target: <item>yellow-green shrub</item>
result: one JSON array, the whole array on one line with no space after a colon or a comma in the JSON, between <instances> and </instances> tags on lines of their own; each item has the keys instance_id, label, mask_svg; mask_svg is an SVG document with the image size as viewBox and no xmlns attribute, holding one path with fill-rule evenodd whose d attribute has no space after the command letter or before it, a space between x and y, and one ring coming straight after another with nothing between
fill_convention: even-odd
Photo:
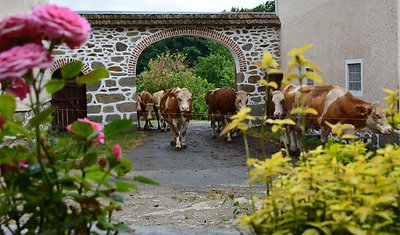
<instances>
[{"instance_id":1,"label":"yellow-green shrub","mask_svg":"<svg viewBox=\"0 0 400 235\"><path fill-rule=\"evenodd\" d=\"M302 151L296 166L292 166L287 147L276 153L266 160L251 159L247 153L248 161L249 177L248 181L251 190L254 184L265 185L265 195L256 197L251 191L251 211L246 215L240 216L238 220L240 227L254 234L302 234L306 235L317 234L354 234L358 235L377 234L400 234L400 147L388 144L384 149L379 149L376 153L368 152L363 142L355 142L351 144L346 144L330 142L311 151ZM290 69L298 67L298 71L304 71L302 67L313 64L305 59L302 52L311 46L307 45L300 48L296 48L291 52L294 58L291 62ZM387 107L386 112L393 124L397 124L398 111L393 102L399 100L399 91L384 90L392 96L387 99ZM244 116L243 120L235 119L223 132L239 126L243 132L246 145L246 133L245 120L253 118L240 113L236 116ZM287 125L294 124L287 120L274 120L268 119L267 122L273 125L272 130L285 134ZM354 138L354 136L345 134L344 129L351 129L351 125L330 125L334 134L341 138ZM300 73L299 75L289 74L285 81L297 78L301 81L305 75ZM267 74L272 68L271 57L267 56L269 63L264 63ZM268 78L262 83L269 84ZM319 78L314 76L315 80Z\"/></svg>"}]
</instances>

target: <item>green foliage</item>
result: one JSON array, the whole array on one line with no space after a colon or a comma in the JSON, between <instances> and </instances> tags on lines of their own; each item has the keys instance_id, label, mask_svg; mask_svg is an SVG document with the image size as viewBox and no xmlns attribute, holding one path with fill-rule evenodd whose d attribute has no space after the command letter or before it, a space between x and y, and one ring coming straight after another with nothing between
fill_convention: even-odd
<instances>
[{"instance_id":1,"label":"green foliage","mask_svg":"<svg viewBox=\"0 0 400 235\"><path fill-rule=\"evenodd\" d=\"M275 1L273 0L269 0L264 3L265 4L259 4L258 6L249 9L245 8L232 7L230 11L233 12L275 12Z\"/></svg>"},{"instance_id":2,"label":"green foliage","mask_svg":"<svg viewBox=\"0 0 400 235\"><path fill-rule=\"evenodd\" d=\"M181 54L185 55L187 59L187 63L189 67L193 67L197 62L199 57L207 57L210 53L209 46L208 46L211 41L207 39L195 36L177 36L175 37L167 38L160 41L152 44L145 48L141 54L138 61L137 70L137 74L142 73L146 68L149 69L149 63L151 59L156 58L164 54Z\"/></svg>"},{"instance_id":3,"label":"green foliage","mask_svg":"<svg viewBox=\"0 0 400 235\"><path fill-rule=\"evenodd\" d=\"M217 43L210 43L209 45L211 53L208 57L199 57L198 61L199 60L194 69L194 72L196 75L205 79L210 83L214 84L218 88L226 87L230 87L235 88L236 83L235 80L235 63L232 56L228 50Z\"/></svg>"},{"instance_id":4,"label":"green foliage","mask_svg":"<svg viewBox=\"0 0 400 235\"><path fill-rule=\"evenodd\" d=\"M161 56L155 60L150 60L149 69L140 74L137 80L137 84L138 90L146 90L152 93L161 90L170 89L176 87L187 87L193 94L192 102L193 104L192 115L194 119L207 119L207 106L204 99L205 94L209 90L214 89L214 86L206 81L206 80L194 75L189 68L185 65L185 57L180 54L173 55L168 53L162 56Z\"/></svg>"}]
</instances>

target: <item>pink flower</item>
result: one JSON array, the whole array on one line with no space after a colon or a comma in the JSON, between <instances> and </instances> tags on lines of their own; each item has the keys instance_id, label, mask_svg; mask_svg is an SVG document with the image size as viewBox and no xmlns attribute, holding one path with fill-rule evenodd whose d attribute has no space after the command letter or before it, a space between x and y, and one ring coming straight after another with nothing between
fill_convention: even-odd
<instances>
[{"instance_id":1,"label":"pink flower","mask_svg":"<svg viewBox=\"0 0 400 235\"><path fill-rule=\"evenodd\" d=\"M67 45L71 48L76 48L80 46L89 38L89 34L91 27L87 20L83 17L65 7L61 7L56 5L50 4L33 7L32 18L36 24L40 27L43 32L48 38L52 39L65 41Z\"/></svg>"},{"instance_id":2,"label":"pink flower","mask_svg":"<svg viewBox=\"0 0 400 235\"><path fill-rule=\"evenodd\" d=\"M15 170L16 168L15 164L16 162L15 157L14 160L14 165L10 165L5 163L1 164L0 165L0 175L4 175L6 172L11 170ZM19 160L18 163L18 167L20 170L24 170L28 168L29 166L27 160Z\"/></svg>"},{"instance_id":3,"label":"pink flower","mask_svg":"<svg viewBox=\"0 0 400 235\"><path fill-rule=\"evenodd\" d=\"M44 36L37 26L32 20L30 15L26 14L18 14L16 15L8 16L0 21L0 51L6 50L16 45L21 45L29 42L41 44L41 40L42 40Z\"/></svg>"},{"instance_id":4,"label":"pink flower","mask_svg":"<svg viewBox=\"0 0 400 235\"><path fill-rule=\"evenodd\" d=\"M83 119L79 119L76 121L80 122L84 122L87 123L91 125L94 131L101 131L103 128L100 124L89 120L90 119L84 118ZM104 138L105 136L103 132L98 132L98 134L92 139L96 142L100 142L98 143L104 144ZM66 127L66 128L68 132L71 132L72 130L72 124L71 124Z\"/></svg>"},{"instance_id":5,"label":"pink flower","mask_svg":"<svg viewBox=\"0 0 400 235\"><path fill-rule=\"evenodd\" d=\"M27 169L29 165L28 164L26 160L19 160L18 163L20 169Z\"/></svg>"},{"instance_id":6,"label":"pink flower","mask_svg":"<svg viewBox=\"0 0 400 235\"><path fill-rule=\"evenodd\" d=\"M14 78L11 83L11 87L6 88L5 92L13 95L20 98L21 101L25 99L30 90L29 86L28 85L25 80L26 79L20 78Z\"/></svg>"},{"instance_id":7,"label":"pink flower","mask_svg":"<svg viewBox=\"0 0 400 235\"><path fill-rule=\"evenodd\" d=\"M115 161L118 162L119 162L120 157L122 153L122 149L120 145L118 144L117 144L113 146L112 149L114 156Z\"/></svg>"},{"instance_id":8,"label":"pink flower","mask_svg":"<svg viewBox=\"0 0 400 235\"><path fill-rule=\"evenodd\" d=\"M0 52L0 81L9 78L19 78L26 74L29 71L35 68L48 68L52 65L52 60L51 56L48 51L43 47L36 44L31 43L21 46L16 46L6 51Z\"/></svg>"}]
</instances>

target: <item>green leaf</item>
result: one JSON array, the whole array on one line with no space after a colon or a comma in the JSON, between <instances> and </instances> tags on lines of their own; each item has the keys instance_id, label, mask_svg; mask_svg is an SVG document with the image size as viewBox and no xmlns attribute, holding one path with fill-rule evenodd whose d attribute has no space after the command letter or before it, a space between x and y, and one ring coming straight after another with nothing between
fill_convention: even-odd
<instances>
[{"instance_id":1,"label":"green leaf","mask_svg":"<svg viewBox=\"0 0 400 235\"><path fill-rule=\"evenodd\" d=\"M104 78L105 78L109 77L109 73L107 69L103 67L100 67L96 69L83 76L79 77L76 78L76 82L79 84L90 84L98 81Z\"/></svg>"},{"instance_id":2,"label":"green leaf","mask_svg":"<svg viewBox=\"0 0 400 235\"><path fill-rule=\"evenodd\" d=\"M136 176L132 179L135 181L147 184L156 185L157 185L158 187L159 183L153 180L143 176Z\"/></svg>"},{"instance_id":3,"label":"green leaf","mask_svg":"<svg viewBox=\"0 0 400 235\"><path fill-rule=\"evenodd\" d=\"M72 133L80 137L87 139L93 134L94 130L92 126L88 123L75 121L72 125Z\"/></svg>"},{"instance_id":4,"label":"green leaf","mask_svg":"<svg viewBox=\"0 0 400 235\"><path fill-rule=\"evenodd\" d=\"M116 173L120 176L124 175L132 169L132 165L131 161L125 158L121 158L119 164L116 165L114 169Z\"/></svg>"},{"instance_id":5,"label":"green leaf","mask_svg":"<svg viewBox=\"0 0 400 235\"><path fill-rule=\"evenodd\" d=\"M63 187L63 189L68 190L74 190L78 189L78 187L75 183L73 178L71 178L67 177L69 178L64 178L60 179L60 183Z\"/></svg>"},{"instance_id":6,"label":"green leaf","mask_svg":"<svg viewBox=\"0 0 400 235\"><path fill-rule=\"evenodd\" d=\"M29 124L32 127L50 122L51 122L52 118L51 114L52 115L54 113L55 109L53 106L50 107L41 112L37 115L30 119Z\"/></svg>"},{"instance_id":7,"label":"green leaf","mask_svg":"<svg viewBox=\"0 0 400 235\"><path fill-rule=\"evenodd\" d=\"M60 90L65 86L65 82L64 80L56 79L51 79L46 85L46 90L49 94L53 94Z\"/></svg>"},{"instance_id":8,"label":"green leaf","mask_svg":"<svg viewBox=\"0 0 400 235\"><path fill-rule=\"evenodd\" d=\"M74 78L78 76L81 72L83 67L83 63L80 61L76 61L69 63L65 65L61 68L61 74L62 78L66 79L69 78Z\"/></svg>"},{"instance_id":9,"label":"green leaf","mask_svg":"<svg viewBox=\"0 0 400 235\"><path fill-rule=\"evenodd\" d=\"M127 192L131 190L136 190L137 188L137 186L128 182L124 181L117 181L115 182L116 188L116 190L119 192Z\"/></svg>"},{"instance_id":10,"label":"green leaf","mask_svg":"<svg viewBox=\"0 0 400 235\"><path fill-rule=\"evenodd\" d=\"M308 229L301 234L303 235L320 235L319 231L317 229L313 228L310 228Z\"/></svg>"},{"instance_id":11,"label":"green leaf","mask_svg":"<svg viewBox=\"0 0 400 235\"><path fill-rule=\"evenodd\" d=\"M105 216L99 216L98 221L97 219L98 224L97 222L97 227L102 230L112 230L114 229L114 225L110 222L107 220Z\"/></svg>"},{"instance_id":12,"label":"green leaf","mask_svg":"<svg viewBox=\"0 0 400 235\"><path fill-rule=\"evenodd\" d=\"M16 108L16 102L15 97L9 94L2 94L0 97L0 110L2 118L6 119L7 120L12 119L14 113Z\"/></svg>"},{"instance_id":13,"label":"green leaf","mask_svg":"<svg viewBox=\"0 0 400 235\"><path fill-rule=\"evenodd\" d=\"M132 126L132 121L127 119L123 119L121 120L116 120L111 122L104 127L104 133L106 137L108 137L113 136L122 132L128 129Z\"/></svg>"},{"instance_id":14,"label":"green leaf","mask_svg":"<svg viewBox=\"0 0 400 235\"><path fill-rule=\"evenodd\" d=\"M84 158L82 163L83 167L85 167L93 165L95 162L96 164L97 158L97 153L93 152L92 153L88 153Z\"/></svg>"}]
</instances>

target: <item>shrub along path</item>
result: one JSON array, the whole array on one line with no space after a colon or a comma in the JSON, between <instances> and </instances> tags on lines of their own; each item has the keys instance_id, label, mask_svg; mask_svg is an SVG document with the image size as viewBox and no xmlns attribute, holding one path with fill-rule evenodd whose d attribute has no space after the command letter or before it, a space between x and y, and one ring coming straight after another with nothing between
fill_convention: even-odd
<instances>
[{"instance_id":1,"label":"shrub along path","mask_svg":"<svg viewBox=\"0 0 400 235\"><path fill-rule=\"evenodd\" d=\"M121 211L115 214L116 219L125 223L136 229L136 234L204 234L205 228L208 234L239 234L235 229L235 220L233 216L234 209L227 195L233 194L244 201L248 192L246 158L242 134L229 143L219 137L212 140L210 122L190 122L187 134L188 148L180 151L175 151L173 146L168 145L172 137L171 132L161 132L156 129L145 131L147 137L142 145L126 155L133 163L134 167L133 171L128 174L131 176L142 175L157 181L161 186L139 185L139 189L126 194L126 207ZM250 153L252 157L262 158L260 141L255 138L249 138ZM267 140L265 144L268 154L275 153L281 147L272 142ZM188 229L184 233L182 229Z\"/></svg>"}]
</instances>

